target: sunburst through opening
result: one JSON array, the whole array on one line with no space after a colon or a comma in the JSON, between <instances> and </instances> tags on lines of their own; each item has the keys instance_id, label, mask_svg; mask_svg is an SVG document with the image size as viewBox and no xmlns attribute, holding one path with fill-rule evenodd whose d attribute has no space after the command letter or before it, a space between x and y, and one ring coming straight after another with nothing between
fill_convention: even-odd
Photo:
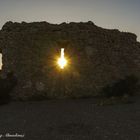
<instances>
[{"instance_id":1,"label":"sunburst through opening","mask_svg":"<svg viewBox=\"0 0 140 140\"><path fill-rule=\"evenodd\" d=\"M61 52L60 57L57 62L60 68L63 69L65 69L63 68L67 65L67 61L64 55L65 55L64 52L64 48L61 48Z\"/></svg>"}]
</instances>

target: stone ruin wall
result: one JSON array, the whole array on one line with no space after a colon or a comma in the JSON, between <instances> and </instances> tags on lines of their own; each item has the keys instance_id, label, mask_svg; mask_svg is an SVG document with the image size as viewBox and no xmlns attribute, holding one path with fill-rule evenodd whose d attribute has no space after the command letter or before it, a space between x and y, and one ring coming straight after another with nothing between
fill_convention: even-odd
<instances>
[{"instance_id":1,"label":"stone ruin wall","mask_svg":"<svg viewBox=\"0 0 140 140\"><path fill-rule=\"evenodd\" d=\"M18 85L17 86L12 94L14 98L25 99L33 95L42 94L51 98L65 97L74 96L80 96L84 94L88 96L92 94L95 95L100 92L103 87L127 75L134 74L139 77L140 75L140 43L135 39L137 38L135 34L125 32L121 32L118 30L112 30L104 29L95 25L91 22L83 23L72 23L74 22L68 24L64 23L58 25L50 24L46 22L26 23L25 22L19 23L7 22L3 27L0 33L0 47L2 52L3 58L3 65L2 72L3 76L9 71L13 71L17 77L18 81ZM57 67L55 58L59 55L61 47L64 47L66 56L69 58L69 64L63 73Z\"/></svg>"}]
</instances>

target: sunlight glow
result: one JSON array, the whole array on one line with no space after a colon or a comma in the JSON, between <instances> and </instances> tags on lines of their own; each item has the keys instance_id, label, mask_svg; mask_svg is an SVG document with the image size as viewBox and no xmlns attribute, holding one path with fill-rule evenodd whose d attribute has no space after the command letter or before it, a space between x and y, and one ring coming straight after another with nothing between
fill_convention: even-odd
<instances>
[{"instance_id":1,"label":"sunlight glow","mask_svg":"<svg viewBox=\"0 0 140 140\"><path fill-rule=\"evenodd\" d=\"M2 68L2 54L0 52L0 71Z\"/></svg>"},{"instance_id":2,"label":"sunlight glow","mask_svg":"<svg viewBox=\"0 0 140 140\"><path fill-rule=\"evenodd\" d=\"M63 68L67 65L67 61L64 56L64 48L61 48L61 54L60 59L59 57L57 64L58 62L58 64L61 69L65 69Z\"/></svg>"}]
</instances>

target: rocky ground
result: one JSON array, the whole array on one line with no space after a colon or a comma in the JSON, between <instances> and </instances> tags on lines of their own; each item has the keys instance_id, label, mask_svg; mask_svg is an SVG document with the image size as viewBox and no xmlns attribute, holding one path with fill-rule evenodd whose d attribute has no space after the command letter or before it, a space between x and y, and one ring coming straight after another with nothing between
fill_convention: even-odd
<instances>
[{"instance_id":1,"label":"rocky ground","mask_svg":"<svg viewBox=\"0 0 140 140\"><path fill-rule=\"evenodd\" d=\"M29 140L140 140L140 98L135 97L134 103L126 104L104 105L100 105L97 103L97 99L77 99L57 100L53 100L37 102L12 102L9 104L0 106L0 139L12 139L24 140L22 139ZM7 135L18 135L13 138ZM24 137L21 136L24 135Z\"/></svg>"}]
</instances>

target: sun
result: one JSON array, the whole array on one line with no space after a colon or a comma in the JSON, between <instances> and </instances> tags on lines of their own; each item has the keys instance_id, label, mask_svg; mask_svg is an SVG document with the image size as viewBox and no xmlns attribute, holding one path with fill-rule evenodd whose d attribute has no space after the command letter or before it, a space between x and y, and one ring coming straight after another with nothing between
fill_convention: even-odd
<instances>
[{"instance_id":1,"label":"sun","mask_svg":"<svg viewBox=\"0 0 140 140\"><path fill-rule=\"evenodd\" d=\"M63 69L65 69L63 68L67 65L67 61L64 56L64 48L61 48L61 53L60 57L57 62L60 68Z\"/></svg>"}]
</instances>

